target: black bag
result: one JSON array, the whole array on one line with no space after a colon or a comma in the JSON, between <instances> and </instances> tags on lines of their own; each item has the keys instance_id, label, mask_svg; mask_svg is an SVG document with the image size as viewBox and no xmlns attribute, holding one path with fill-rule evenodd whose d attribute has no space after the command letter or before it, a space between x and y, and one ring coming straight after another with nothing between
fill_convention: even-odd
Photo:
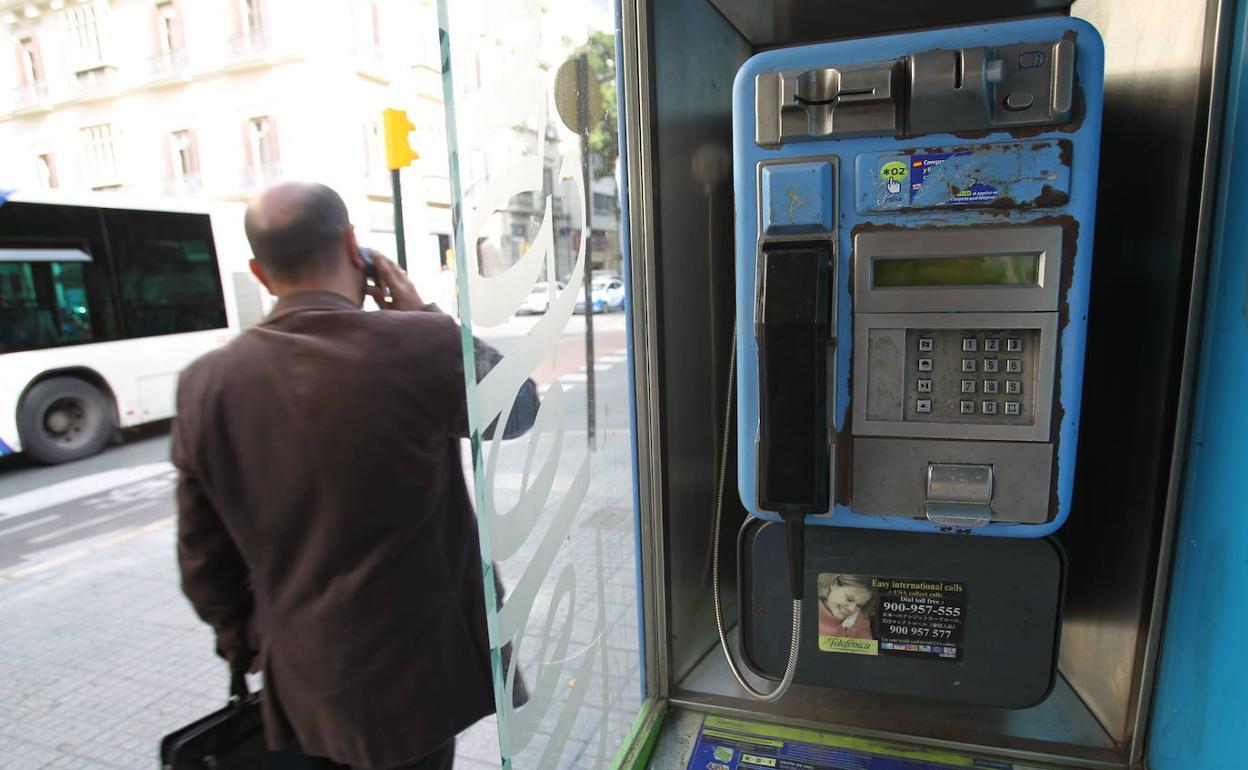
<instances>
[{"instance_id":1,"label":"black bag","mask_svg":"<svg viewBox=\"0 0 1248 770\"><path fill-rule=\"evenodd\" d=\"M295 747L279 752L270 752L265 745L259 692L249 693L244 674L232 675L229 700L224 708L205 716L164 737L160 745L160 757L162 770L297 770L311 766L304 755Z\"/></svg>"}]
</instances>

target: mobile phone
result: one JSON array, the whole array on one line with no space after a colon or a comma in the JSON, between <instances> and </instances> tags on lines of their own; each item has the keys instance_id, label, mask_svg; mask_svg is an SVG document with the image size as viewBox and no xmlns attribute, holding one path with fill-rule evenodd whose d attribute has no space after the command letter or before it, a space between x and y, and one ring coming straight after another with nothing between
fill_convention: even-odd
<instances>
[{"instance_id":1,"label":"mobile phone","mask_svg":"<svg viewBox=\"0 0 1248 770\"><path fill-rule=\"evenodd\" d=\"M358 251L361 259L365 263L364 271L366 280L372 281L374 284L378 284L378 276L376 268L376 263L373 256L372 249L365 247L359 247Z\"/></svg>"}]
</instances>

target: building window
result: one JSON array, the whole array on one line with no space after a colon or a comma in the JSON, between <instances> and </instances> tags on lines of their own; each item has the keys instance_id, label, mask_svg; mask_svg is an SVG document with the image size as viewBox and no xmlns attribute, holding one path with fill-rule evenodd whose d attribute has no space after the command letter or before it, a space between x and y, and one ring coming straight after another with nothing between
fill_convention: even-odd
<instances>
[{"instance_id":1,"label":"building window","mask_svg":"<svg viewBox=\"0 0 1248 770\"><path fill-rule=\"evenodd\" d=\"M40 186L45 189L51 189L59 187L55 163L52 154L47 153L37 155L36 160L36 167Z\"/></svg>"},{"instance_id":2,"label":"building window","mask_svg":"<svg viewBox=\"0 0 1248 770\"><path fill-rule=\"evenodd\" d=\"M240 22L240 33L246 36L262 32L265 26L265 17L262 0L237 0Z\"/></svg>"},{"instance_id":3,"label":"building window","mask_svg":"<svg viewBox=\"0 0 1248 770\"><path fill-rule=\"evenodd\" d=\"M380 11L376 0L355 0L352 4L352 11L354 30L354 41L355 53L367 61L381 61L381 24Z\"/></svg>"},{"instance_id":4,"label":"building window","mask_svg":"<svg viewBox=\"0 0 1248 770\"><path fill-rule=\"evenodd\" d=\"M244 182L248 186L267 183L279 177L277 136L275 122L271 116L261 116L249 119L245 126L246 141L245 148L247 164Z\"/></svg>"},{"instance_id":5,"label":"building window","mask_svg":"<svg viewBox=\"0 0 1248 770\"><path fill-rule=\"evenodd\" d=\"M364 158L365 180L370 192L382 193L390 191L390 176L387 168L381 127L378 121L366 121L363 127L364 137Z\"/></svg>"},{"instance_id":6,"label":"building window","mask_svg":"<svg viewBox=\"0 0 1248 770\"><path fill-rule=\"evenodd\" d=\"M150 61L152 73L158 75L183 70L187 64L184 33L180 8L173 0L161 0L154 6L153 29L153 55Z\"/></svg>"},{"instance_id":7,"label":"building window","mask_svg":"<svg viewBox=\"0 0 1248 770\"><path fill-rule=\"evenodd\" d=\"M41 59L36 39L31 36L18 40L18 53L20 61L20 77L22 85L31 86L41 85L44 80Z\"/></svg>"},{"instance_id":8,"label":"building window","mask_svg":"<svg viewBox=\"0 0 1248 770\"><path fill-rule=\"evenodd\" d=\"M193 129L172 131L168 143L169 153L168 162L170 173L169 192L198 192L200 185L200 171L196 139Z\"/></svg>"},{"instance_id":9,"label":"building window","mask_svg":"<svg viewBox=\"0 0 1248 770\"><path fill-rule=\"evenodd\" d=\"M614 196L601 193L593 193L593 213L603 215L609 215L614 213Z\"/></svg>"},{"instance_id":10,"label":"building window","mask_svg":"<svg viewBox=\"0 0 1248 770\"><path fill-rule=\"evenodd\" d=\"M113 186L117 181L117 167L111 124L101 124L80 129L83 146L83 170L88 186L95 188Z\"/></svg>"},{"instance_id":11,"label":"building window","mask_svg":"<svg viewBox=\"0 0 1248 770\"><path fill-rule=\"evenodd\" d=\"M63 9L60 19L71 54L71 65L75 71L90 70L104 65L104 52L101 42L100 28L105 20L108 6L104 4L80 4Z\"/></svg>"},{"instance_id":12,"label":"building window","mask_svg":"<svg viewBox=\"0 0 1248 770\"><path fill-rule=\"evenodd\" d=\"M181 19L179 9L172 1L158 2L156 6L157 22L157 38L158 52L167 55L182 51L184 47Z\"/></svg>"},{"instance_id":13,"label":"building window","mask_svg":"<svg viewBox=\"0 0 1248 770\"><path fill-rule=\"evenodd\" d=\"M266 31L267 21L263 0L230 0L235 18L235 36L230 42L230 57L248 57L265 52L269 46L268 35Z\"/></svg>"},{"instance_id":14,"label":"building window","mask_svg":"<svg viewBox=\"0 0 1248 770\"><path fill-rule=\"evenodd\" d=\"M377 121L367 121L364 125L364 161L366 172L371 173L375 170L384 170L385 166L384 147L382 141L380 125Z\"/></svg>"}]
</instances>

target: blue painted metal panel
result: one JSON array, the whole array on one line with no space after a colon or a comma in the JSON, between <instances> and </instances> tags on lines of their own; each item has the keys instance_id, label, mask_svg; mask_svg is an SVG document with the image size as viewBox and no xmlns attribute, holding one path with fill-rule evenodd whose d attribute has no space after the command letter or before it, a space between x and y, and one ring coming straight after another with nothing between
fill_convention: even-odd
<instances>
[{"instance_id":1,"label":"blue painted metal panel","mask_svg":"<svg viewBox=\"0 0 1248 770\"><path fill-rule=\"evenodd\" d=\"M1063 300L1069 310L1060 334L1060 360L1057 484L1058 513L1045 525L1024 525L995 522L973 530L978 534L1025 537L1045 536L1060 527L1069 513L1081 399L1099 149L1104 55L1100 36L1092 26L1078 19L1052 17L960 28L952 28L767 51L750 58L739 71L734 84L734 172L736 213L738 390L739 394L738 468L739 494L751 514L776 521L778 516L758 510L755 469L758 422L758 349L754 332L755 261L759 205L755 171L759 163L836 156L841 158L836 199L840 200L836 297L837 329L836 431L849 430L852 348L852 228L860 223L912 227L987 224L1025 224L1056 215L1071 215L1080 223L1073 235L1077 257ZM972 138L940 133L902 140L888 136L786 143L777 148L762 148L755 143L755 78L760 73L880 61L915 52L980 45L993 46L1058 39L1071 35L1076 41L1076 77L1082 93L1082 119L1077 129L1029 130L1022 141L1006 130ZM895 530L934 531L941 529L929 521L901 516L863 516L838 503L827 516L808 516L808 523ZM879 176L884 162L927 162L925 171L897 175L898 194L910 186L906 201L879 196L890 180Z\"/></svg>"},{"instance_id":2,"label":"blue painted metal panel","mask_svg":"<svg viewBox=\"0 0 1248 770\"><path fill-rule=\"evenodd\" d=\"M828 161L804 163L789 163L762 167L760 174L762 226L767 234L778 235L827 232L833 229L833 215L832 164Z\"/></svg>"},{"instance_id":3,"label":"blue painted metal panel","mask_svg":"<svg viewBox=\"0 0 1248 770\"><path fill-rule=\"evenodd\" d=\"M624 306L625 313L628 410L631 441L630 448L633 529L634 535L634 569L637 592L636 613L638 636L640 683L640 694L643 700L647 697L647 654L644 592L649 588L645 582L642 556L643 546L641 523L641 490L639 476L639 464L635 367L634 362L632 291L631 273L632 269L631 238L629 211L629 186L625 112L622 101L626 90L623 67L616 67L617 94L621 102L617 114L617 126L619 161L619 174L620 230L623 278L628 289ZM615 62L624 62L622 36L615 35ZM620 4L616 1L614 8L616 29L622 25Z\"/></svg>"},{"instance_id":4,"label":"blue painted metal panel","mask_svg":"<svg viewBox=\"0 0 1248 770\"><path fill-rule=\"evenodd\" d=\"M1248 600L1243 588L1248 585L1248 335L1248 191L1242 183L1248 173L1248 76L1245 59L1248 50L1248 3L1240 1L1228 96L1218 200L1222 203L1214 231L1195 406L1159 674L1147 751L1152 770L1228 769L1248 766L1248 661Z\"/></svg>"}]
</instances>

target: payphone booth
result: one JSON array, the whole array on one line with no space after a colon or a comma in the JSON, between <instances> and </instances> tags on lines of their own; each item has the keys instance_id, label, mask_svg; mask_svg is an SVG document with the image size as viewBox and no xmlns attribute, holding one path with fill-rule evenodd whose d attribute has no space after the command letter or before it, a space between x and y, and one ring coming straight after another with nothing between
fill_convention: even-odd
<instances>
[{"instance_id":1,"label":"payphone booth","mask_svg":"<svg viewBox=\"0 0 1248 770\"><path fill-rule=\"evenodd\" d=\"M1016 707L1031 706L1048 694L1053 676L1063 569L1060 548L1045 539L1002 544L1003 538L1041 538L1059 528L1069 514L1081 400L1099 149L1103 51L1093 26L1055 17L765 51L746 62L736 76L733 99L738 375L738 486L749 514L740 554L743 652L759 673L783 674L790 659L798 682ZM802 564L802 585L790 585L789 600L802 600L801 620L789 625L777 586L788 579L786 561ZM790 530L785 548L777 529L761 523L783 519Z\"/></svg>"},{"instance_id":2,"label":"payphone booth","mask_svg":"<svg viewBox=\"0 0 1248 770\"><path fill-rule=\"evenodd\" d=\"M753 719L772 725L778 742L805 728L956 754L978 767L1130 767L1145 766L1184 454L1220 118L1233 3L1028 0L992 4L667 0L621 4L623 112L639 379L638 421L652 442L639 452L640 492L655 513L641 518L651 681L672 707L650 767L746 767L740 754L715 754L705 738L711 718L722 741Z\"/></svg>"}]
</instances>

